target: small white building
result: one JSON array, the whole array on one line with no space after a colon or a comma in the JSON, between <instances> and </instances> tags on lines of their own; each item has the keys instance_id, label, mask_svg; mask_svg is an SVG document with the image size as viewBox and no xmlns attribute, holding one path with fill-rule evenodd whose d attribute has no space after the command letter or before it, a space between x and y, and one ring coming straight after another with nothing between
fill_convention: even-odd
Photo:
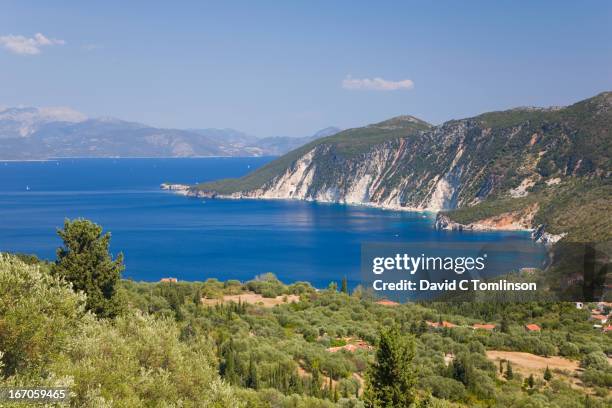
<instances>
[{"instance_id":1,"label":"small white building","mask_svg":"<svg viewBox=\"0 0 612 408\"><path fill-rule=\"evenodd\" d=\"M591 319L597 321L601 324L603 324L607 323L608 319L608 316L602 315L593 315L592 314Z\"/></svg>"}]
</instances>

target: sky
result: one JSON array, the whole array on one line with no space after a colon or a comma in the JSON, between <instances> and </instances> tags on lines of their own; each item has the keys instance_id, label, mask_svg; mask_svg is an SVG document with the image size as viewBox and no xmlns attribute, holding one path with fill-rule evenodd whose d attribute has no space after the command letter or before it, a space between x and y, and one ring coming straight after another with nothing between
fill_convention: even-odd
<instances>
[{"instance_id":1,"label":"sky","mask_svg":"<svg viewBox=\"0 0 612 408\"><path fill-rule=\"evenodd\" d=\"M612 2L606 1L420 1L185 1L52 1L0 1L0 106L68 106L92 117L110 116L161 127L184 128L235 128L257 136L305 136L327 126L356 127L403 114L413 115L434 124L496 110L520 106L567 105L612 88Z\"/></svg>"}]
</instances>

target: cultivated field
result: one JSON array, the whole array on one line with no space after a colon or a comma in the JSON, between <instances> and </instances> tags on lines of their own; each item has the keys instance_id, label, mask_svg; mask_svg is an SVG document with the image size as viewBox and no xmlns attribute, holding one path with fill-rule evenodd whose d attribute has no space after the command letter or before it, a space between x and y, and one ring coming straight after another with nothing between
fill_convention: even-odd
<instances>
[{"instance_id":1,"label":"cultivated field","mask_svg":"<svg viewBox=\"0 0 612 408\"><path fill-rule=\"evenodd\" d=\"M281 304L288 303L299 302L299 296L295 295L283 295L272 298L266 298L259 294L250 292L236 295L226 295L219 299L214 299L202 298L202 302L204 305L213 306L219 304L232 302L237 303L241 302L242 303L257 304L266 307L273 307Z\"/></svg>"},{"instance_id":2,"label":"cultivated field","mask_svg":"<svg viewBox=\"0 0 612 408\"><path fill-rule=\"evenodd\" d=\"M529 353L521 352L490 350L486 352L488 358L494 361L505 360L511 361L514 370L519 372L524 375L535 374L542 374L547 366L551 370L561 370L570 372L572 374L579 370L579 362L556 356L548 357L539 356Z\"/></svg>"}]
</instances>

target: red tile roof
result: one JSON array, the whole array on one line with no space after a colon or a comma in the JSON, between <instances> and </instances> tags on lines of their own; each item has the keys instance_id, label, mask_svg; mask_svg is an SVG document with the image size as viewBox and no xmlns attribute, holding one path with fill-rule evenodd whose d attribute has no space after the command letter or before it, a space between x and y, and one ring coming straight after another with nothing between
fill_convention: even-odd
<instances>
[{"instance_id":1,"label":"red tile roof","mask_svg":"<svg viewBox=\"0 0 612 408\"><path fill-rule=\"evenodd\" d=\"M386 299L384 299L376 302L377 304L385 306L390 306L392 307L400 305L398 302L391 301Z\"/></svg>"},{"instance_id":2,"label":"red tile roof","mask_svg":"<svg viewBox=\"0 0 612 408\"><path fill-rule=\"evenodd\" d=\"M439 327L448 328L452 328L456 327L456 325L452 323L445 321L441 322L443 323L436 322L426 321L427 325L431 326L429 327L441 328Z\"/></svg>"},{"instance_id":3,"label":"red tile roof","mask_svg":"<svg viewBox=\"0 0 612 408\"><path fill-rule=\"evenodd\" d=\"M472 328L475 329L492 330L496 328L496 325L492 324L482 324L476 323L474 324L473 324Z\"/></svg>"},{"instance_id":4,"label":"red tile roof","mask_svg":"<svg viewBox=\"0 0 612 408\"><path fill-rule=\"evenodd\" d=\"M528 324L524 327L529 331L541 331L541 328L536 324Z\"/></svg>"}]
</instances>

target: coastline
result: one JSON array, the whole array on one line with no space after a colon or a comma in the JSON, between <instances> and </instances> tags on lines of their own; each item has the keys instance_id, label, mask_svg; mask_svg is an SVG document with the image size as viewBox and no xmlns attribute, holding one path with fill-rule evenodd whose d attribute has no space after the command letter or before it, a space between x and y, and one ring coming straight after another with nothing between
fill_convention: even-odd
<instances>
[{"instance_id":1,"label":"coastline","mask_svg":"<svg viewBox=\"0 0 612 408\"><path fill-rule=\"evenodd\" d=\"M542 240L535 236L536 232L540 231L542 227L527 228L519 226L507 227L494 227L476 222L468 224L461 224L453 221L439 211L431 210L415 207L392 206L383 204L368 202L344 202L340 201L308 199L277 197L245 196L241 194L232 194L228 195L222 194L213 194L202 192L196 192L192 191L192 186L183 184L161 183L160 188L164 190L187 197L232 200L267 200L290 201L301 201L371 208L387 211L397 211L418 213L427 215L429 217L435 217L434 226L437 230L456 231L474 231L483 232L506 231L521 232L530 233L532 237L535 241L546 243L551 241L557 242L550 239ZM555 236L547 233L542 230L541 235Z\"/></svg>"},{"instance_id":2,"label":"coastline","mask_svg":"<svg viewBox=\"0 0 612 408\"><path fill-rule=\"evenodd\" d=\"M21 160L17 159L0 159L0 162L7 163L11 162L12 163L19 163L38 162L49 162L58 161L58 159L25 159Z\"/></svg>"},{"instance_id":3,"label":"coastline","mask_svg":"<svg viewBox=\"0 0 612 408\"><path fill-rule=\"evenodd\" d=\"M228 155L213 155L209 156L137 156L98 156L94 157L88 156L51 157L47 158L31 159L4 159L0 158L0 162L46 162L62 160L94 160L103 159L107 160L112 159L116 160L129 159L196 159L219 158L265 158L267 157L274 158L279 156L269 155L235 156Z\"/></svg>"},{"instance_id":4,"label":"coastline","mask_svg":"<svg viewBox=\"0 0 612 408\"><path fill-rule=\"evenodd\" d=\"M286 201L300 201L342 205L373 208L388 211L401 211L435 215L439 213L436 211L413 207L391 206L376 203L354 202L347 202L327 200L304 199L296 198L274 197L249 196L239 195L212 194L200 192L193 192L190 185L171 183L162 183L159 187L163 190L170 191L175 194L193 198L204 198L230 200L253 200Z\"/></svg>"}]
</instances>

